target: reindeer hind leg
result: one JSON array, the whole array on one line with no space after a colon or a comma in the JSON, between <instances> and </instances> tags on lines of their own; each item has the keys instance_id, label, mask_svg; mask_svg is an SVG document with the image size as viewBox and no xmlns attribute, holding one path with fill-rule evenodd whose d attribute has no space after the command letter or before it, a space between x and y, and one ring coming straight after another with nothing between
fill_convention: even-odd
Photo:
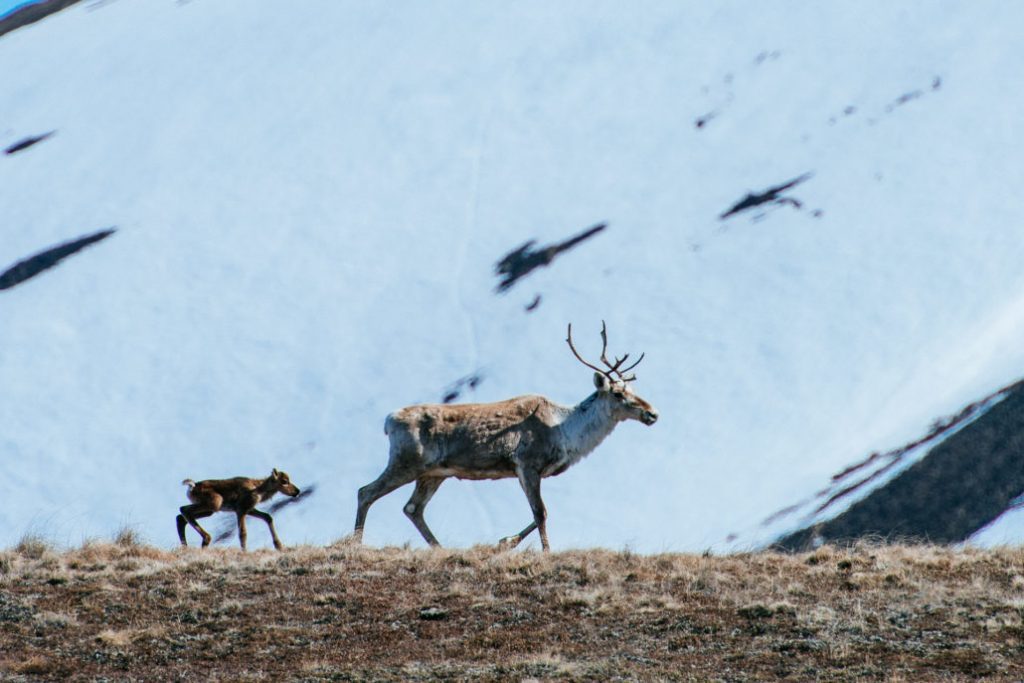
<instances>
[{"instance_id":1,"label":"reindeer hind leg","mask_svg":"<svg viewBox=\"0 0 1024 683\"><path fill-rule=\"evenodd\" d=\"M444 477L422 477L416 481L415 490L404 508L405 514L414 524L428 544L433 547L440 547L439 543L429 528L423 516L424 511L427 504L444 480Z\"/></svg>"},{"instance_id":2,"label":"reindeer hind leg","mask_svg":"<svg viewBox=\"0 0 1024 683\"><path fill-rule=\"evenodd\" d=\"M528 526L518 533L501 539L498 544L499 549L513 549L532 532L538 528L536 522L531 522Z\"/></svg>"},{"instance_id":3,"label":"reindeer hind leg","mask_svg":"<svg viewBox=\"0 0 1024 683\"><path fill-rule=\"evenodd\" d=\"M180 513L177 519L180 540L183 546L187 545L185 538L185 523L191 526L203 538L202 545L203 548L209 546L212 541L212 537L199 525L197 520L212 515L214 511L203 504L197 503L180 507Z\"/></svg>"},{"instance_id":4,"label":"reindeer hind leg","mask_svg":"<svg viewBox=\"0 0 1024 683\"><path fill-rule=\"evenodd\" d=\"M180 544L184 547L187 547L188 545L185 533L186 526L188 525L188 521L183 514L178 514L176 517L177 532L180 540Z\"/></svg>"},{"instance_id":5,"label":"reindeer hind leg","mask_svg":"<svg viewBox=\"0 0 1024 683\"><path fill-rule=\"evenodd\" d=\"M535 529L539 531L543 551L547 552L550 550L546 530L546 509L542 500L540 490L541 478L539 473L529 470L518 470L517 474L522 488L527 498L534 516L534 521L515 536L503 540L501 545L510 545L514 547Z\"/></svg>"}]
</instances>

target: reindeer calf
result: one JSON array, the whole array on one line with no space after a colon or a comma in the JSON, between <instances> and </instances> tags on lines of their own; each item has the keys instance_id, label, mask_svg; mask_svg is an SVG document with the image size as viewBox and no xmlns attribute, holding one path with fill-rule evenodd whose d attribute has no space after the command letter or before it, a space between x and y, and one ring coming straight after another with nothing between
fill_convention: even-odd
<instances>
[{"instance_id":1,"label":"reindeer calf","mask_svg":"<svg viewBox=\"0 0 1024 683\"><path fill-rule=\"evenodd\" d=\"M281 550L282 546L275 529L271 515L254 508L259 504L269 499L278 492L294 497L299 495L300 491L290 480L287 474L274 469L269 477L261 480L241 477L219 480L205 480L198 482L186 478L182 483L188 487L187 495L193 504L181 507L176 519L178 532L182 546L187 546L185 531L186 524L191 525L203 538L202 547L210 546L212 537L198 524L197 519L209 516L219 511L232 511L236 513L241 547L246 550L246 536L245 515L251 515L265 521L269 527L275 548Z\"/></svg>"}]
</instances>

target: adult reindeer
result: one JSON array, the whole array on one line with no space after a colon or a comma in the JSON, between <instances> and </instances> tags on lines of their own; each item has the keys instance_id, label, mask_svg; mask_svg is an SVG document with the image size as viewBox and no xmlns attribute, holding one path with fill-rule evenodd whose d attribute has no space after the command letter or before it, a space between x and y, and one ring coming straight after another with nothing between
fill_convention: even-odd
<instances>
[{"instance_id":1,"label":"adult reindeer","mask_svg":"<svg viewBox=\"0 0 1024 683\"><path fill-rule=\"evenodd\" d=\"M384 429L391 443L388 466L376 480L360 489L353 539L361 542L367 511L377 499L406 484L415 481L415 490L403 510L430 546L440 545L423 519L424 508L445 479L452 476L462 479L495 479L517 477L525 493L533 514L533 522L519 533L501 540L502 547L515 547L535 529L539 530L543 550L550 550L545 526L546 510L540 492L541 478L560 474L594 450L621 421L633 419L652 426L659 416L655 408L634 393L630 385L637 377L625 374L636 367L644 356L628 367L623 367L630 354L609 363L607 356L607 327L602 323L602 368L583 360L573 344L570 323L566 340L576 359L594 371L595 392L575 406L562 406L542 396L528 395L488 404L428 404L409 406L387 416Z\"/></svg>"}]
</instances>

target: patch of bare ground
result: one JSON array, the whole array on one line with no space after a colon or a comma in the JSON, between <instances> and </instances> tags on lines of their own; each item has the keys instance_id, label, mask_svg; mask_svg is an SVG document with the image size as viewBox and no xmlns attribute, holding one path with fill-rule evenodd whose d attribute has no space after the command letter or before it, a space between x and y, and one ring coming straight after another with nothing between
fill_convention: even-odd
<instances>
[{"instance_id":1,"label":"patch of bare ground","mask_svg":"<svg viewBox=\"0 0 1024 683\"><path fill-rule=\"evenodd\" d=\"M35 540L0 553L0 678L12 681L63 680L238 680L360 681L365 680L677 680L681 681L808 680L947 681L1024 680L1024 549L957 550L935 547L863 546L844 551L827 547L807 554L758 553L718 556L671 554L648 556L602 550L557 553L384 549L342 545L244 553L236 549L164 551L126 539L58 552Z\"/></svg>"}]
</instances>

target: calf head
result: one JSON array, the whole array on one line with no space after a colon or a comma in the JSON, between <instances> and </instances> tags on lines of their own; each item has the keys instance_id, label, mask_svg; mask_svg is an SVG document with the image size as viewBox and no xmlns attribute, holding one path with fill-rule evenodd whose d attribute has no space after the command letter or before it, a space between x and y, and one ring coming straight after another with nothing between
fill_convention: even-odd
<instances>
[{"instance_id":1,"label":"calf head","mask_svg":"<svg viewBox=\"0 0 1024 683\"><path fill-rule=\"evenodd\" d=\"M288 474L273 468L271 477L269 479L270 489L275 492L280 492L292 497L298 496L300 492L299 488L291 482Z\"/></svg>"}]
</instances>

